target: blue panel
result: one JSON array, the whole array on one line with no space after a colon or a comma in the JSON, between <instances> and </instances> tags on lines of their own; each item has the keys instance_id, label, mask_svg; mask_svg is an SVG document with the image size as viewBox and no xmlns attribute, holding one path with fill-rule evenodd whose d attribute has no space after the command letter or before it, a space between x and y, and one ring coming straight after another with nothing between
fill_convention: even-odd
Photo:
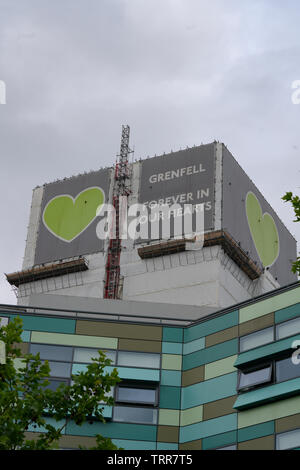
<instances>
[{"instance_id":1,"label":"blue panel","mask_svg":"<svg viewBox=\"0 0 300 470\"><path fill-rule=\"evenodd\" d=\"M217 448L224 447L229 445L236 444L237 438L237 431L230 431L230 432L219 434L211 437L205 438L202 441L202 450L216 449Z\"/></svg>"},{"instance_id":2,"label":"blue panel","mask_svg":"<svg viewBox=\"0 0 300 470\"><path fill-rule=\"evenodd\" d=\"M182 410L186 409L206 403L216 401L220 399L236 395L237 375L237 371L229 374L186 387L182 388Z\"/></svg>"},{"instance_id":3,"label":"blue panel","mask_svg":"<svg viewBox=\"0 0 300 470\"><path fill-rule=\"evenodd\" d=\"M181 386L181 371L176 371L162 370L161 373L161 385L180 386Z\"/></svg>"},{"instance_id":4,"label":"blue panel","mask_svg":"<svg viewBox=\"0 0 300 470\"><path fill-rule=\"evenodd\" d=\"M230 431L234 431L237 427L237 414L232 414L221 417L186 426L180 429L180 443L196 440L210 436L214 436L217 434L225 433Z\"/></svg>"},{"instance_id":5,"label":"blue panel","mask_svg":"<svg viewBox=\"0 0 300 470\"><path fill-rule=\"evenodd\" d=\"M175 409L179 410L180 408L180 404L181 388L179 387L165 386L161 386L160 389L160 408L165 409Z\"/></svg>"},{"instance_id":6,"label":"blue panel","mask_svg":"<svg viewBox=\"0 0 300 470\"><path fill-rule=\"evenodd\" d=\"M275 432L275 426L274 421L269 421L264 423L244 428L238 430L238 442L242 442L251 440L255 439L274 434Z\"/></svg>"},{"instance_id":7,"label":"blue panel","mask_svg":"<svg viewBox=\"0 0 300 470\"><path fill-rule=\"evenodd\" d=\"M26 331L24 330L21 335L21 338L23 342L30 342L31 331Z\"/></svg>"},{"instance_id":8,"label":"blue panel","mask_svg":"<svg viewBox=\"0 0 300 470\"><path fill-rule=\"evenodd\" d=\"M117 446L124 449L125 450L156 450L156 442L142 441L126 440L116 439L112 439L112 442Z\"/></svg>"},{"instance_id":9,"label":"blue panel","mask_svg":"<svg viewBox=\"0 0 300 470\"><path fill-rule=\"evenodd\" d=\"M205 338L202 338L186 343L183 345L183 353L184 355L192 353L196 351L201 350L205 348Z\"/></svg>"},{"instance_id":10,"label":"blue panel","mask_svg":"<svg viewBox=\"0 0 300 470\"><path fill-rule=\"evenodd\" d=\"M171 354L182 354L182 344L180 343L162 342L162 353Z\"/></svg>"},{"instance_id":11,"label":"blue panel","mask_svg":"<svg viewBox=\"0 0 300 470\"><path fill-rule=\"evenodd\" d=\"M187 328L184 331L184 342L188 342L217 332L222 330L227 329L233 326L238 325L239 320L238 315L238 310L237 310L230 313L226 314L214 319L204 322L199 323L198 325Z\"/></svg>"}]
</instances>

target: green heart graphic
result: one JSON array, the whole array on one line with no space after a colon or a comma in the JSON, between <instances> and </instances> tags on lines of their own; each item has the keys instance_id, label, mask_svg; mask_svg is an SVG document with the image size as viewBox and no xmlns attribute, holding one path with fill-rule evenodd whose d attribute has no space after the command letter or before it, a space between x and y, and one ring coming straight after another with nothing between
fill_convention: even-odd
<instances>
[{"instance_id":1,"label":"green heart graphic","mask_svg":"<svg viewBox=\"0 0 300 470\"><path fill-rule=\"evenodd\" d=\"M262 214L262 208L256 196L252 192L248 192L246 199L246 213L251 234L259 257L264 267L271 266L276 260L279 254L279 236L275 222L272 216L268 213Z\"/></svg>"},{"instance_id":2,"label":"green heart graphic","mask_svg":"<svg viewBox=\"0 0 300 470\"><path fill-rule=\"evenodd\" d=\"M98 187L91 187L79 193L75 199L69 195L63 195L57 196L50 200L46 206L43 213L43 222L47 229L54 235L60 239L67 242L71 242L77 237L92 223L96 216L97 208L103 204L105 200L105 195L102 189Z\"/></svg>"}]
</instances>

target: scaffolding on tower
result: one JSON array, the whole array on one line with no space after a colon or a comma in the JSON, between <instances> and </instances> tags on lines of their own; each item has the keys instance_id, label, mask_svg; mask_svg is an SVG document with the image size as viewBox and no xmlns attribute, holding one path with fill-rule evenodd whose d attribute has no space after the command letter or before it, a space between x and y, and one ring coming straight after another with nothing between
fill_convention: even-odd
<instances>
[{"instance_id":1,"label":"scaffolding on tower","mask_svg":"<svg viewBox=\"0 0 300 470\"><path fill-rule=\"evenodd\" d=\"M132 151L129 147L130 126L126 125L122 125L122 132L120 153L117 157L114 174L113 202L114 212L111 221L110 234L105 273L105 280L103 297L106 299L116 299L120 298L119 292L120 280L120 259L122 247L122 234L124 211L127 207L127 199L130 193L130 182L129 163L128 159L129 155Z\"/></svg>"}]
</instances>

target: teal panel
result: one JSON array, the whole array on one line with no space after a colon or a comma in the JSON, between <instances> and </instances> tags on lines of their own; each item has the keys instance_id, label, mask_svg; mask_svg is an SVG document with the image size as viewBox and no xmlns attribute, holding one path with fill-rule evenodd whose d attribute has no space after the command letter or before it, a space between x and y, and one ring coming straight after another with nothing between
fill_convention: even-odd
<instances>
[{"instance_id":1,"label":"teal panel","mask_svg":"<svg viewBox=\"0 0 300 470\"><path fill-rule=\"evenodd\" d=\"M183 330L184 329L180 328L163 327L163 341L166 342L173 342L182 343L183 339Z\"/></svg>"},{"instance_id":2,"label":"teal panel","mask_svg":"<svg viewBox=\"0 0 300 470\"><path fill-rule=\"evenodd\" d=\"M104 368L104 373L111 373L115 367L116 368L121 379L126 379L139 380L159 382L160 378L160 370L152 369L148 369L136 368L108 366ZM77 374L86 371L88 365L84 364L73 364L72 370L72 374Z\"/></svg>"},{"instance_id":3,"label":"teal panel","mask_svg":"<svg viewBox=\"0 0 300 470\"><path fill-rule=\"evenodd\" d=\"M182 388L182 410L190 408L206 403L219 400L220 399L236 395L237 376L237 372L233 372L235 373L228 374L196 384L186 387Z\"/></svg>"},{"instance_id":4,"label":"teal panel","mask_svg":"<svg viewBox=\"0 0 300 470\"><path fill-rule=\"evenodd\" d=\"M66 431L67 435L94 436L100 434L106 437L120 439L138 440L154 442L156 441L157 426L152 425L145 425L122 423L110 422L102 423L98 421L94 421L93 424L86 422L79 426L72 421L67 424Z\"/></svg>"},{"instance_id":5,"label":"teal panel","mask_svg":"<svg viewBox=\"0 0 300 470\"><path fill-rule=\"evenodd\" d=\"M185 355L201 350L205 348L205 339L204 337L184 344L183 345L183 354Z\"/></svg>"},{"instance_id":6,"label":"teal panel","mask_svg":"<svg viewBox=\"0 0 300 470\"><path fill-rule=\"evenodd\" d=\"M245 393L239 395L234 405L234 408L240 410L246 409L254 406L258 406L263 404L290 397L299 394L300 390L300 377L295 379L291 380L265 387Z\"/></svg>"},{"instance_id":7,"label":"teal panel","mask_svg":"<svg viewBox=\"0 0 300 470\"><path fill-rule=\"evenodd\" d=\"M104 418L108 418L106 419L112 418L112 413L113 407L108 405L102 405L101 408L103 408L102 414Z\"/></svg>"},{"instance_id":8,"label":"teal panel","mask_svg":"<svg viewBox=\"0 0 300 470\"><path fill-rule=\"evenodd\" d=\"M41 316L9 315L11 319L18 317L22 319L23 323L23 329L26 330L46 332L69 333L75 334L75 328L76 320L71 319L55 318L43 317Z\"/></svg>"},{"instance_id":9,"label":"teal panel","mask_svg":"<svg viewBox=\"0 0 300 470\"><path fill-rule=\"evenodd\" d=\"M229 341L224 342L216 345L193 353L185 356L183 356L183 364L182 368L184 371L209 363L214 362L227 357L234 355L238 353L238 339L236 338Z\"/></svg>"},{"instance_id":10,"label":"teal panel","mask_svg":"<svg viewBox=\"0 0 300 470\"><path fill-rule=\"evenodd\" d=\"M30 342L31 331L26 331L24 330L21 335L21 338L23 342Z\"/></svg>"},{"instance_id":11,"label":"teal panel","mask_svg":"<svg viewBox=\"0 0 300 470\"><path fill-rule=\"evenodd\" d=\"M296 318L300 316L300 302L296 304L291 306L277 311L275 313L275 323L278 323L286 321L290 319Z\"/></svg>"},{"instance_id":12,"label":"teal panel","mask_svg":"<svg viewBox=\"0 0 300 470\"><path fill-rule=\"evenodd\" d=\"M171 354L182 354L182 343L175 343L167 342L163 342L162 345L162 353Z\"/></svg>"},{"instance_id":13,"label":"teal panel","mask_svg":"<svg viewBox=\"0 0 300 470\"><path fill-rule=\"evenodd\" d=\"M117 439L112 439L112 441L116 446L125 450L156 450L156 442L142 441L125 440Z\"/></svg>"},{"instance_id":14,"label":"teal panel","mask_svg":"<svg viewBox=\"0 0 300 470\"><path fill-rule=\"evenodd\" d=\"M271 421L248 427L243 428L238 430L238 442L242 442L274 434L275 432L275 426L274 421Z\"/></svg>"},{"instance_id":15,"label":"teal panel","mask_svg":"<svg viewBox=\"0 0 300 470\"><path fill-rule=\"evenodd\" d=\"M176 371L162 370L161 373L161 385L177 386L181 386L181 371Z\"/></svg>"},{"instance_id":16,"label":"teal panel","mask_svg":"<svg viewBox=\"0 0 300 470\"><path fill-rule=\"evenodd\" d=\"M57 421L53 418L48 417L50 418L45 418L46 424L52 425L55 429L59 429L60 428L64 425L65 421L66 420ZM43 426L39 426L31 424L28 427L27 431L30 432L47 432L47 429ZM62 434L65 434L65 427L62 432Z\"/></svg>"},{"instance_id":17,"label":"teal panel","mask_svg":"<svg viewBox=\"0 0 300 470\"><path fill-rule=\"evenodd\" d=\"M292 349L292 343L296 340L300 340L300 334L299 334L292 337L285 339L280 340L270 344L264 346L258 347L250 351L239 354L238 358L234 364L235 367L240 367L254 361L262 358L266 360L276 354L285 351Z\"/></svg>"},{"instance_id":18,"label":"teal panel","mask_svg":"<svg viewBox=\"0 0 300 470\"><path fill-rule=\"evenodd\" d=\"M237 325L239 320L238 315L238 310L237 310L230 313L226 314L214 319L199 324L185 329L184 332L184 342L188 342L217 332L231 327Z\"/></svg>"},{"instance_id":19,"label":"teal panel","mask_svg":"<svg viewBox=\"0 0 300 470\"><path fill-rule=\"evenodd\" d=\"M160 408L169 409L180 409L180 402L181 388L179 387L165 386L161 386L160 389Z\"/></svg>"},{"instance_id":20,"label":"teal panel","mask_svg":"<svg viewBox=\"0 0 300 470\"><path fill-rule=\"evenodd\" d=\"M178 444L172 443L168 443L158 442L157 445L157 450L178 450Z\"/></svg>"},{"instance_id":21,"label":"teal panel","mask_svg":"<svg viewBox=\"0 0 300 470\"><path fill-rule=\"evenodd\" d=\"M228 445L235 444L237 441L237 431L230 431L230 432L219 434L211 437L205 438L202 441L202 449L204 450L215 449L220 447L224 447Z\"/></svg>"},{"instance_id":22,"label":"teal panel","mask_svg":"<svg viewBox=\"0 0 300 470\"><path fill-rule=\"evenodd\" d=\"M222 417L209 420L187 426L180 429L180 443L182 443L205 438L209 436L214 436L217 434L226 433L230 431L236 430L237 426L237 414L231 414Z\"/></svg>"}]
</instances>

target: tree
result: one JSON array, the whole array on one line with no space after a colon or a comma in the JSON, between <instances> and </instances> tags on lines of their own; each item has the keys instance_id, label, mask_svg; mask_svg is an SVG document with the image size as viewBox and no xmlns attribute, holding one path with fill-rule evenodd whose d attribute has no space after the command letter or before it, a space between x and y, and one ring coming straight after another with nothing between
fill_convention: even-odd
<instances>
[{"instance_id":1,"label":"tree","mask_svg":"<svg viewBox=\"0 0 300 470\"><path fill-rule=\"evenodd\" d=\"M288 192L281 198L286 202L291 202L292 205L295 213L296 219L293 221L297 222L300 222L300 199L298 196L294 196L292 192ZM297 260L293 263L292 270L294 273L298 273L299 276L300 274L300 257L297 257Z\"/></svg>"},{"instance_id":2,"label":"tree","mask_svg":"<svg viewBox=\"0 0 300 470\"><path fill-rule=\"evenodd\" d=\"M99 357L95 358L92 363L88 365L86 371L72 376L72 385L62 384L54 391L47 387L49 383L48 378L50 369L48 361L42 361L39 355L26 354L22 356L24 367L16 368L14 359L22 357L18 345L21 341L22 327L22 320L17 317L6 326L0 328L0 340L6 345L6 364L0 364L0 450L46 450L58 447L58 441L68 422L73 421L79 426L87 421L92 424L96 419L105 422L103 415L103 404L113 405L113 398L106 396L110 389L120 381L116 368L109 375L103 369L111 364L111 360L106 358L105 354L99 351ZM100 449L107 450L118 449L109 439L96 435L97 445L91 449ZM30 426L38 430L38 426L44 428L36 438L31 440L24 435ZM52 425L46 420L48 415L55 421Z\"/></svg>"}]
</instances>

